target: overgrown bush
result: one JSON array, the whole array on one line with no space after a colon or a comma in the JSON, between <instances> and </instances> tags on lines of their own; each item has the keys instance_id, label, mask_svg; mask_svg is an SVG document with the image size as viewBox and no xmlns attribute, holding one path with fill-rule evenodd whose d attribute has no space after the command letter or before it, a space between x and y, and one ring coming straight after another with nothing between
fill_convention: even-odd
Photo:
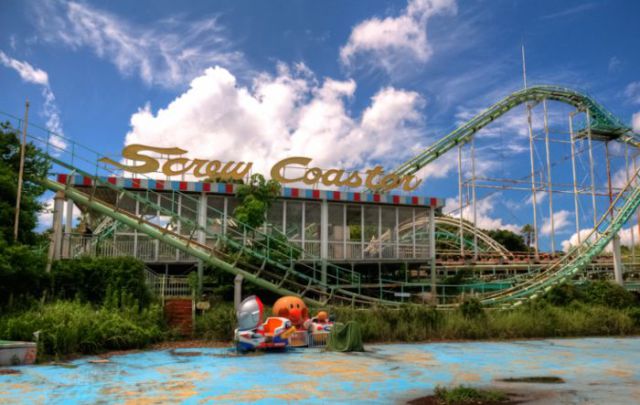
<instances>
[{"instance_id":1,"label":"overgrown bush","mask_svg":"<svg viewBox=\"0 0 640 405\"><path fill-rule=\"evenodd\" d=\"M140 348L162 339L164 335L164 327L161 308L155 304L141 310L132 297L125 294L119 298L109 298L102 306L95 308L90 304L77 301L60 301L35 307L30 310L0 318L0 339L33 341L33 333L39 331L39 356L62 356L76 353L89 354L110 350Z\"/></svg>"},{"instance_id":2,"label":"overgrown bush","mask_svg":"<svg viewBox=\"0 0 640 405\"><path fill-rule=\"evenodd\" d=\"M195 330L198 337L211 340L220 340L227 341L232 339L234 330L236 326L236 319L233 304L229 303L213 304L210 309L196 318Z\"/></svg>"},{"instance_id":3,"label":"overgrown bush","mask_svg":"<svg viewBox=\"0 0 640 405\"><path fill-rule=\"evenodd\" d=\"M635 301L634 295L621 286L609 281L600 280L600 281L591 282L585 285L582 290L585 302L598 305L602 305L614 308L626 308L634 305Z\"/></svg>"},{"instance_id":4,"label":"overgrown bush","mask_svg":"<svg viewBox=\"0 0 640 405\"><path fill-rule=\"evenodd\" d=\"M54 263L52 271L54 295L59 298L72 299L76 298L96 304L101 304L112 291L122 292L133 297L143 307L150 303L151 297L145 283L143 262L131 257L119 257L115 258L101 257L83 257L76 259L58 261Z\"/></svg>"},{"instance_id":5,"label":"overgrown bush","mask_svg":"<svg viewBox=\"0 0 640 405\"><path fill-rule=\"evenodd\" d=\"M0 240L0 307L15 305L31 298L39 299L50 284L50 280L49 276L46 272L46 256L42 253L24 245L8 245Z\"/></svg>"},{"instance_id":6,"label":"overgrown bush","mask_svg":"<svg viewBox=\"0 0 640 405\"><path fill-rule=\"evenodd\" d=\"M605 306L576 303L562 307L554 306L542 301L535 301L522 307L511 310L482 310L484 314L479 316L476 305L468 304L469 313L460 309L453 311L437 311L428 307L376 308L359 310L347 307L334 307L329 310L339 322L357 321L362 325L363 341L368 342L409 342L433 340L478 339L503 339L622 335L640 332L640 325L636 316L640 318L640 313L636 314L630 310L622 310Z\"/></svg>"},{"instance_id":7,"label":"overgrown bush","mask_svg":"<svg viewBox=\"0 0 640 405\"><path fill-rule=\"evenodd\" d=\"M480 301L476 298L470 298L463 301L458 308L458 309L463 316L468 319L482 318L485 315L483 307Z\"/></svg>"},{"instance_id":8,"label":"overgrown bush","mask_svg":"<svg viewBox=\"0 0 640 405\"><path fill-rule=\"evenodd\" d=\"M580 290L576 285L568 283L564 283L554 287L549 291L545 294L544 299L550 303L554 305L560 306L564 306L569 304L575 301L579 301L583 300L584 296Z\"/></svg>"}]
</instances>

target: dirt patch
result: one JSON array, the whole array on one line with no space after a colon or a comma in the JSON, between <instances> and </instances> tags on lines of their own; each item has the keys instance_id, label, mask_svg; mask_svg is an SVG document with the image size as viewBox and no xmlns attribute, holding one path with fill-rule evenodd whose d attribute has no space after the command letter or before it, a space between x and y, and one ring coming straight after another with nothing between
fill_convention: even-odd
<instances>
[{"instance_id":1,"label":"dirt patch","mask_svg":"<svg viewBox=\"0 0 640 405\"><path fill-rule=\"evenodd\" d=\"M21 371L13 369L0 369L0 375L12 375L21 374Z\"/></svg>"},{"instance_id":2,"label":"dirt patch","mask_svg":"<svg viewBox=\"0 0 640 405\"><path fill-rule=\"evenodd\" d=\"M190 357L194 357L201 356L203 352L195 351L178 351L174 349L172 349L171 351L170 349L170 354L176 356Z\"/></svg>"},{"instance_id":3,"label":"dirt patch","mask_svg":"<svg viewBox=\"0 0 640 405\"><path fill-rule=\"evenodd\" d=\"M224 348L231 347L232 343L228 341L200 340L184 340L182 341L168 341L155 344L150 347L151 350L176 349L181 348Z\"/></svg>"},{"instance_id":4,"label":"dirt patch","mask_svg":"<svg viewBox=\"0 0 640 405\"><path fill-rule=\"evenodd\" d=\"M497 381L509 383L533 383L554 384L560 384L565 383L565 380L559 377L555 376L528 376L526 377L514 377L510 378L498 379Z\"/></svg>"}]
</instances>

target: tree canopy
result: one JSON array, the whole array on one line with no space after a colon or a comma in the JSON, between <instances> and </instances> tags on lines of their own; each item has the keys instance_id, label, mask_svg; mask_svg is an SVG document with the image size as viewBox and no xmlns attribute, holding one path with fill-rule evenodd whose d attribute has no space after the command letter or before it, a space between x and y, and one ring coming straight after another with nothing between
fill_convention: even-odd
<instances>
[{"instance_id":1,"label":"tree canopy","mask_svg":"<svg viewBox=\"0 0 640 405\"><path fill-rule=\"evenodd\" d=\"M13 243L13 234L15 215L15 210L18 182L18 176L20 160L20 133L7 123L1 123L0 128L0 185L0 238L8 243ZM18 242L26 244L36 244L37 236L34 230L37 224L37 214L44 208L38 199L47 190L36 180L47 176L50 165L46 158L38 153L34 145L29 143L26 148L25 155L24 173L18 234Z\"/></svg>"},{"instance_id":2,"label":"tree canopy","mask_svg":"<svg viewBox=\"0 0 640 405\"><path fill-rule=\"evenodd\" d=\"M266 214L272 203L280 194L281 186L276 180L267 180L260 174L255 174L251 176L249 183L239 186L236 195L240 202L234 211L234 217L241 222L255 229L262 225L266 218Z\"/></svg>"}]
</instances>

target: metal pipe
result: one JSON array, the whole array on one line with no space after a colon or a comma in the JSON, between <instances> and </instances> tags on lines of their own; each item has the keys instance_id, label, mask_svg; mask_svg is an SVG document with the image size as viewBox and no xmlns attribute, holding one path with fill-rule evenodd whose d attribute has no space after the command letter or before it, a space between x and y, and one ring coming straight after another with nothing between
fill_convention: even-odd
<instances>
[{"instance_id":1,"label":"metal pipe","mask_svg":"<svg viewBox=\"0 0 640 405\"><path fill-rule=\"evenodd\" d=\"M628 143L625 143L624 157L625 159L625 175L626 183L629 183L630 177L629 179L629 174L628 147ZM630 231L631 251L632 261L635 261L635 243L634 228L633 226L629 227Z\"/></svg>"},{"instance_id":2,"label":"metal pipe","mask_svg":"<svg viewBox=\"0 0 640 405\"><path fill-rule=\"evenodd\" d=\"M623 285L623 281L622 272L623 272L621 256L620 241L619 235L616 233L613 237L612 244L613 256L614 278L617 284ZM609 193L609 206L613 205L613 197L611 176L610 157L609 155L608 140L605 144L605 154L607 178L607 181ZM612 209L611 214L612 222L614 219L614 214Z\"/></svg>"},{"instance_id":3,"label":"metal pipe","mask_svg":"<svg viewBox=\"0 0 640 405\"><path fill-rule=\"evenodd\" d=\"M547 104L546 99L543 99L544 119L545 142L546 154L547 176L547 187L549 206L549 210L551 231L550 235L551 241L551 249L552 253L555 253L555 228L554 219L553 202L552 179L550 156L549 136L548 119L548 115Z\"/></svg>"},{"instance_id":4,"label":"metal pipe","mask_svg":"<svg viewBox=\"0 0 640 405\"><path fill-rule=\"evenodd\" d=\"M460 253L463 258L465 254L464 243L463 218L462 187L462 144L458 144L458 189L459 211L459 229L460 249Z\"/></svg>"},{"instance_id":5,"label":"metal pipe","mask_svg":"<svg viewBox=\"0 0 640 405\"><path fill-rule=\"evenodd\" d=\"M575 148L575 139L573 131L573 119L575 112L569 113L569 131L571 150L571 159L572 165L573 185L574 207L575 217L576 233L579 245L581 243L580 230L580 219L579 212L578 195L577 184L576 171Z\"/></svg>"},{"instance_id":6,"label":"metal pipe","mask_svg":"<svg viewBox=\"0 0 640 405\"><path fill-rule=\"evenodd\" d=\"M534 148L533 135L532 121L531 110L531 106L528 102L526 106L527 110L527 117L529 136L530 157L531 179L532 204L533 206L533 233L534 251L534 255L537 261L539 259L537 219L537 202L535 182Z\"/></svg>"},{"instance_id":7,"label":"metal pipe","mask_svg":"<svg viewBox=\"0 0 640 405\"><path fill-rule=\"evenodd\" d=\"M473 218L473 225L477 230L477 212L476 189L475 178L476 174L475 165L475 137L471 137L471 149L472 171L472 184L471 182L472 190ZM474 232L474 260L477 260L478 256L478 245L477 232Z\"/></svg>"},{"instance_id":8,"label":"metal pipe","mask_svg":"<svg viewBox=\"0 0 640 405\"><path fill-rule=\"evenodd\" d=\"M20 156L18 176L18 181L16 199L14 222L14 241L18 240L19 221L22 192L23 182L23 177L25 160L26 140L26 134L28 123L28 117L29 103L28 98L25 103L25 116L23 124L22 132L22 136L20 150Z\"/></svg>"},{"instance_id":9,"label":"metal pipe","mask_svg":"<svg viewBox=\"0 0 640 405\"><path fill-rule=\"evenodd\" d=\"M593 218L594 228L597 223L597 211L595 191L595 185L594 164L593 155L592 140L592 136L590 118L590 113L588 109L586 112L587 121L588 141L589 160L590 170L591 184L592 200Z\"/></svg>"}]
</instances>

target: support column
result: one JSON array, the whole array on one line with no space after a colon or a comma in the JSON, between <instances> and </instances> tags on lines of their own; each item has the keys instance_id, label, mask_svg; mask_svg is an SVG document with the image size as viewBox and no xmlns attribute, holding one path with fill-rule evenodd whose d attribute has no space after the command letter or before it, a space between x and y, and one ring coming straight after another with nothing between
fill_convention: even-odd
<instances>
[{"instance_id":1,"label":"support column","mask_svg":"<svg viewBox=\"0 0 640 405\"><path fill-rule=\"evenodd\" d=\"M478 259L478 249L477 226L477 215L476 192L476 182L475 159L475 137L472 137L471 143L472 177L472 193L473 215L474 237L474 261Z\"/></svg>"},{"instance_id":2,"label":"support column","mask_svg":"<svg viewBox=\"0 0 640 405\"><path fill-rule=\"evenodd\" d=\"M46 269L47 273L51 271L51 267L53 260L56 260L60 258L62 237L62 220L64 205L64 192L58 190L54 197L54 202L52 220L52 232L48 255L48 260Z\"/></svg>"},{"instance_id":3,"label":"support column","mask_svg":"<svg viewBox=\"0 0 640 405\"><path fill-rule=\"evenodd\" d=\"M555 227L554 220L553 201L552 178L550 158L550 145L549 136L548 117L547 104L546 99L543 100L544 118L545 146L546 154L547 178L547 187L549 207L550 224L551 228L550 236L551 248L552 254L555 254L556 250L555 245Z\"/></svg>"},{"instance_id":4,"label":"support column","mask_svg":"<svg viewBox=\"0 0 640 405\"><path fill-rule=\"evenodd\" d=\"M612 244L613 252L613 258L614 274L615 282L620 285L623 285L623 279L622 274L623 270L621 257L620 240L619 235L616 233L613 238ZM605 142L605 152L606 164L608 187L609 201L610 205L613 204L613 194L611 176L610 158L609 153L608 142ZM611 211L612 220L614 215Z\"/></svg>"},{"instance_id":5,"label":"support column","mask_svg":"<svg viewBox=\"0 0 640 405\"><path fill-rule=\"evenodd\" d=\"M630 229L631 252L631 262L634 266L635 262L635 243L634 228L632 224L629 229ZM629 175L628 149L628 143L625 143L625 152L624 156L625 160L625 180L626 178L625 184L629 183L630 178Z\"/></svg>"},{"instance_id":6,"label":"support column","mask_svg":"<svg viewBox=\"0 0 640 405\"><path fill-rule=\"evenodd\" d=\"M438 303L437 291L436 268L436 261L435 226L435 217L434 208L430 207L429 210L429 220L430 224L429 235L429 253L430 261L431 283L431 291L433 303L436 304Z\"/></svg>"},{"instance_id":7,"label":"support column","mask_svg":"<svg viewBox=\"0 0 640 405\"><path fill-rule=\"evenodd\" d=\"M458 191L459 213L459 228L460 250L460 254L463 258L465 254L464 242L463 219L462 183L462 144L458 144Z\"/></svg>"},{"instance_id":8,"label":"support column","mask_svg":"<svg viewBox=\"0 0 640 405\"><path fill-rule=\"evenodd\" d=\"M570 134L571 156L572 169L573 179L573 192L574 202L575 218L576 232L578 244L581 244L580 229L580 220L578 199L577 180L576 168L575 151L575 140L573 130L573 120L574 112L569 114L569 128Z\"/></svg>"},{"instance_id":9,"label":"support column","mask_svg":"<svg viewBox=\"0 0 640 405\"><path fill-rule=\"evenodd\" d=\"M587 121L588 140L589 160L590 171L591 185L592 207L593 213L593 225L595 229L597 222L597 209L595 191L595 185L594 164L592 142L592 136L590 120L590 115L589 110L586 111Z\"/></svg>"},{"instance_id":10,"label":"support column","mask_svg":"<svg viewBox=\"0 0 640 405\"><path fill-rule=\"evenodd\" d=\"M242 290L243 276L239 274L237 274L234 279L234 307L236 311L237 311L242 301Z\"/></svg>"},{"instance_id":11,"label":"support column","mask_svg":"<svg viewBox=\"0 0 640 405\"><path fill-rule=\"evenodd\" d=\"M208 209L207 194L204 192L202 192L199 198L198 205L198 215L197 222L200 227L205 228L207 227L207 207ZM201 298L203 287L203 278L204 264L202 260L198 260L197 265L197 276L198 280L197 285L197 299ZM197 241L201 244L206 244L206 233L202 230L198 230L197 235Z\"/></svg>"},{"instance_id":12,"label":"support column","mask_svg":"<svg viewBox=\"0 0 640 405\"><path fill-rule=\"evenodd\" d=\"M320 250L320 255L322 260L321 277L321 282L323 285L327 285L327 264L329 245L328 206L328 201L323 199L321 203L320 234L321 243Z\"/></svg>"},{"instance_id":13,"label":"support column","mask_svg":"<svg viewBox=\"0 0 640 405\"><path fill-rule=\"evenodd\" d=\"M534 151L534 146L532 122L531 109L531 105L527 102L527 117L529 137L530 156L531 182L532 197L533 215L533 229L534 255L536 260L540 259L539 258L538 239L537 216L537 200L535 182L535 174Z\"/></svg>"},{"instance_id":14,"label":"support column","mask_svg":"<svg viewBox=\"0 0 640 405\"><path fill-rule=\"evenodd\" d=\"M70 258L71 254L71 238L73 215L73 210L74 204L71 199L67 199L66 203L65 224L64 230L63 249L62 255L66 258Z\"/></svg>"}]
</instances>

